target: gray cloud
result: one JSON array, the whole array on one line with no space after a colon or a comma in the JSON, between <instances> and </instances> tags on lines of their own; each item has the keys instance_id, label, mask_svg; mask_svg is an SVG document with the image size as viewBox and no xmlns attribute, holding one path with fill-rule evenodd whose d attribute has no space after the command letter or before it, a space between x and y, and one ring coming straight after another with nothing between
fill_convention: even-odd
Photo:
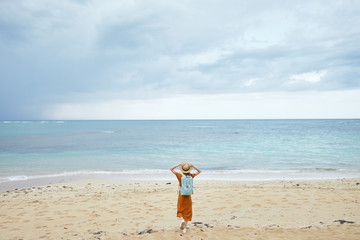
<instances>
[{"instance_id":1,"label":"gray cloud","mask_svg":"<svg viewBox=\"0 0 360 240\"><path fill-rule=\"evenodd\" d=\"M49 104L100 101L115 99L136 99L157 97L175 94L215 94L284 91L304 91L311 90L322 91L356 89L360 88L359 74L360 56L359 50L360 34L360 3L353 1L186 1L178 2L160 1L9 1L0 2L0 77L1 85L0 114L3 119L24 118L39 118L43 107ZM319 80L310 80L317 75Z\"/></svg>"}]
</instances>

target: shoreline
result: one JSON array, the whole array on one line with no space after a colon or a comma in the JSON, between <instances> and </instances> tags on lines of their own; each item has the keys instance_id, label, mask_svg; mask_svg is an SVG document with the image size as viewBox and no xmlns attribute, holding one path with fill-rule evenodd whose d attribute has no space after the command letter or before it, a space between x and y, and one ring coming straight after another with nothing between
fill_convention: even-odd
<instances>
[{"instance_id":1,"label":"shoreline","mask_svg":"<svg viewBox=\"0 0 360 240\"><path fill-rule=\"evenodd\" d=\"M329 180L308 180L246 181L215 181L203 180L194 182L195 190L193 197L193 218L189 225L190 229L184 235L179 229L180 222L176 217L177 182L174 178L170 181L122 180L84 180L1 192L0 223L3 239L120 239L201 239L327 239L360 239L360 178Z\"/></svg>"},{"instance_id":2,"label":"shoreline","mask_svg":"<svg viewBox=\"0 0 360 240\"><path fill-rule=\"evenodd\" d=\"M0 191L12 190L16 189L32 187L68 182L93 179L98 180L130 181L134 180L141 181L169 181L173 180L173 174L168 170L160 169L148 170L114 171L88 171L68 172L27 176L25 175L4 177L0 177ZM309 181L324 180L349 179L360 178L360 171L356 170L273 170L203 170L202 174L197 177L197 180L206 181L210 180L223 181L233 181L238 182L255 181L259 182L266 181L273 181L292 180L296 181L301 180Z\"/></svg>"}]
</instances>

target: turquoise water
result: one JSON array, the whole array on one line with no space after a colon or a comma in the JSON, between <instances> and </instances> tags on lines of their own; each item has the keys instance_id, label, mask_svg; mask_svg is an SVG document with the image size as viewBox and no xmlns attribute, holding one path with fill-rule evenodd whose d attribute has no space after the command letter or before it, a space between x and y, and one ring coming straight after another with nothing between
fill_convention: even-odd
<instances>
[{"instance_id":1,"label":"turquoise water","mask_svg":"<svg viewBox=\"0 0 360 240\"><path fill-rule=\"evenodd\" d=\"M148 121L8 121L0 122L0 182L52 174L70 174L98 172L106 172L110 173L166 170L179 162L189 161L194 163L203 170L216 172L222 170L226 173L233 171L252 173L272 172L276 173L297 171L302 172L310 171L315 174L322 171L360 173L360 120L338 119L334 120L170 120Z\"/></svg>"}]
</instances>

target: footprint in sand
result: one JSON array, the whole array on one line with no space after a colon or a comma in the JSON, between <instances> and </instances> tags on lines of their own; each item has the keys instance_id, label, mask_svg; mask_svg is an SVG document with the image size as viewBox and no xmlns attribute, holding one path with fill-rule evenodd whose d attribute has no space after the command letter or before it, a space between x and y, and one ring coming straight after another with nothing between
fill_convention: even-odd
<instances>
[{"instance_id":1,"label":"footprint in sand","mask_svg":"<svg viewBox=\"0 0 360 240\"><path fill-rule=\"evenodd\" d=\"M278 203L271 200L272 199L267 199L264 201L268 204L273 205L278 205Z\"/></svg>"},{"instance_id":2,"label":"footprint in sand","mask_svg":"<svg viewBox=\"0 0 360 240\"><path fill-rule=\"evenodd\" d=\"M257 208L262 206L259 204L253 204L252 207L257 207Z\"/></svg>"}]
</instances>

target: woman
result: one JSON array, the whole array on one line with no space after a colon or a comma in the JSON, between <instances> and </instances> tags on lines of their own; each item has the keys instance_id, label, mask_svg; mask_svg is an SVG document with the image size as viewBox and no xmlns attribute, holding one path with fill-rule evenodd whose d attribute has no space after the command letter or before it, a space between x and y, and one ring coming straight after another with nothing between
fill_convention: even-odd
<instances>
[{"instance_id":1,"label":"woman","mask_svg":"<svg viewBox=\"0 0 360 240\"><path fill-rule=\"evenodd\" d=\"M180 217L182 220L180 229L181 229L185 234L188 221L191 221L192 217L192 202L191 195L185 196L186 195L181 195L179 190L178 196L177 209L177 217ZM202 171L190 163L181 163L179 164L174 166L169 169L176 175L176 176L179 182L180 187L181 185L181 179L183 175L182 174L175 171L174 170L175 168L180 167L181 172L185 175L190 176L193 178L202 172ZM191 174L192 167L198 171L195 173Z\"/></svg>"}]
</instances>

